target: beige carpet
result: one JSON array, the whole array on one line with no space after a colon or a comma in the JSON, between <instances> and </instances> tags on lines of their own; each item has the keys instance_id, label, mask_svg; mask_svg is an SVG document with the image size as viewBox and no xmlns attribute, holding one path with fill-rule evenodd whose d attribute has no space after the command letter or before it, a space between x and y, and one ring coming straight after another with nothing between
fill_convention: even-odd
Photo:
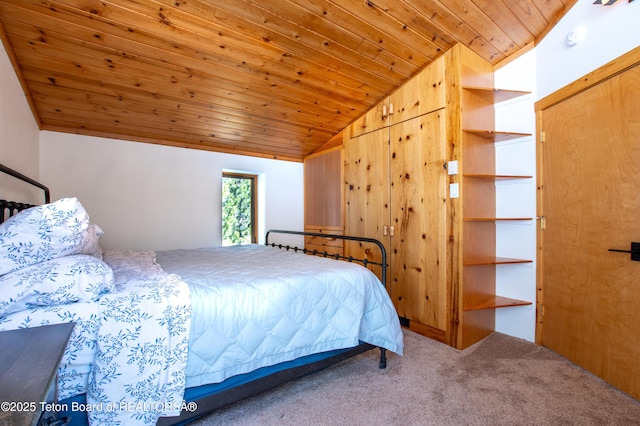
<instances>
[{"instance_id":1,"label":"beige carpet","mask_svg":"<svg viewBox=\"0 0 640 426\"><path fill-rule=\"evenodd\" d=\"M405 330L405 356L400 357L390 353L386 370L377 369L378 350L369 352L261 395L227 407L195 422L199 426L226 425L578 425L640 425L640 403L607 384L598 378L543 347L496 332L467 350L460 351Z\"/></svg>"}]
</instances>

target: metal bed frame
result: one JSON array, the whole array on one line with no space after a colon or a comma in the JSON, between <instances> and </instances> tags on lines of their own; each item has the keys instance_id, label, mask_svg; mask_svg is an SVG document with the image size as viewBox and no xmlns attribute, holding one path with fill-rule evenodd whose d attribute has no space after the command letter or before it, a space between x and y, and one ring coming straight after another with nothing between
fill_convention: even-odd
<instances>
[{"instance_id":1,"label":"metal bed frame","mask_svg":"<svg viewBox=\"0 0 640 426\"><path fill-rule=\"evenodd\" d=\"M3 199L0 202L0 223L4 222L8 218L23 210L33 207L35 205L12 201L8 201ZM0 171L11 176L28 183L44 191L44 200L45 204L50 202L50 192L48 187L4 165L0 164ZM5 219L5 213L9 214Z\"/></svg>"},{"instance_id":2,"label":"metal bed frame","mask_svg":"<svg viewBox=\"0 0 640 426\"><path fill-rule=\"evenodd\" d=\"M265 245L288 250L293 250L294 252L301 251L306 254L311 254L331 258L338 260L345 260L349 262L357 262L361 263L366 267L369 265L376 265L382 267L381 283L387 288L386 272L388 267L386 250L383 244L378 240L370 238L321 233L293 231L285 230L271 230L266 233L266 238ZM309 250L305 248L301 249L297 247L284 246L281 244L269 243L269 237L271 233L290 234L306 236L310 236L361 242L374 244L378 246L381 254L381 262L376 262L371 260L354 258L353 256L345 256L335 253L329 253L326 251L320 252L317 250Z\"/></svg>"},{"instance_id":3,"label":"metal bed frame","mask_svg":"<svg viewBox=\"0 0 640 426\"><path fill-rule=\"evenodd\" d=\"M302 364L292 362L293 367L288 367L286 362L282 364L283 368L254 380L234 386L230 388L203 396L199 396L192 401L197 402L197 409L193 411L183 410L179 417L163 417L158 420L157 425L173 425L186 424L227 405L274 388L303 376L317 372L339 362L375 348L375 346L367 343L362 343L355 347L329 352L325 358ZM300 251L306 254L315 255L351 262L359 262L365 266L372 265L380 266L382 270L382 283L386 288L387 267L386 252L384 247L380 241L374 239L340 235L282 230L269 230L266 235L265 245L294 252ZM381 253L381 262L376 262L371 260L348 257L342 255L279 244L269 242L269 237L274 234L289 234L339 239L377 245ZM4 222L6 213L10 217L21 211L36 206L31 204L0 200L0 223ZM0 164L0 171L19 179L43 190L45 203L50 203L50 193L48 188L42 184L18 172ZM386 369L386 349L380 348L379 369ZM188 392L188 388L185 392L185 398Z\"/></svg>"}]
</instances>

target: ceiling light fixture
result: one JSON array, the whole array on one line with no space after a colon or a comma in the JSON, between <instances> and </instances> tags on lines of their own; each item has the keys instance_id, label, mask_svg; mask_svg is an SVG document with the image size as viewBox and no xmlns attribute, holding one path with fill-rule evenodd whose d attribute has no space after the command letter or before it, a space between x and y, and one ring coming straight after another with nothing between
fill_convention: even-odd
<instances>
[{"instance_id":1,"label":"ceiling light fixture","mask_svg":"<svg viewBox=\"0 0 640 426\"><path fill-rule=\"evenodd\" d=\"M611 6L618 0L610 0L603 2L603 0L597 0L592 4L597 5ZM635 0L629 0L628 2L630 3Z\"/></svg>"}]
</instances>

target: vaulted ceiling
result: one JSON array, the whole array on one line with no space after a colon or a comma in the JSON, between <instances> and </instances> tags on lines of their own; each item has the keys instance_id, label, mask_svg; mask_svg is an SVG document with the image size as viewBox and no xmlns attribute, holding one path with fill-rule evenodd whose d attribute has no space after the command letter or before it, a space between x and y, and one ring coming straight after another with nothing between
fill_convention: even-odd
<instances>
[{"instance_id":1,"label":"vaulted ceiling","mask_svg":"<svg viewBox=\"0 0 640 426\"><path fill-rule=\"evenodd\" d=\"M40 127L49 130L296 161L318 149L360 115L456 43L463 43L493 64L501 63L544 36L577 0L112 0L1 0L0 5L0 34Z\"/></svg>"}]
</instances>

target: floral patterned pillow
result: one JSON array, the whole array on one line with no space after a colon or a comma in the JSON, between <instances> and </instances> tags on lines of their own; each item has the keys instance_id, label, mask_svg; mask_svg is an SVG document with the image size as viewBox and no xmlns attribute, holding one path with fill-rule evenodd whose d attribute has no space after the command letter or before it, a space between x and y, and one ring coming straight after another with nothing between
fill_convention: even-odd
<instances>
[{"instance_id":1,"label":"floral patterned pillow","mask_svg":"<svg viewBox=\"0 0 640 426\"><path fill-rule=\"evenodd\" d=\"M100 227L96 224L90 223L86 237L85 237L81 251L82 254L87 254L95 257L102 260L103 258L103 251L99 243L99 239L104 233Z\"/></svg>"},{"instance_id":2,"label":"floral patterned pillow","mask_svg":"<svg viewBox=\"0 0 640 426\"><path fill-rule=\"evenodd\" d=\"M89 216L84 208L76 198L64 198L52 203L38 206L25 210L10 218L0 225L0 276L34 264L69 255L80 254L99 254L98 240L102 234L102 230L96 226L90 223Z\"/></svg>"},{"instance_id":3,"label":"floral patterned pillow","mask_svg":"<svg viewBox=\"0 0 640 426\"><path fill-rule=\"evenodd\" d=\"M107 264L93 256L87 255L72 255L43 262L0 276L0 317L37 306L61 305L76 302L86 302L98 300L102 294L115 290L113 271Z\"/></svg>"}]
</instances>

